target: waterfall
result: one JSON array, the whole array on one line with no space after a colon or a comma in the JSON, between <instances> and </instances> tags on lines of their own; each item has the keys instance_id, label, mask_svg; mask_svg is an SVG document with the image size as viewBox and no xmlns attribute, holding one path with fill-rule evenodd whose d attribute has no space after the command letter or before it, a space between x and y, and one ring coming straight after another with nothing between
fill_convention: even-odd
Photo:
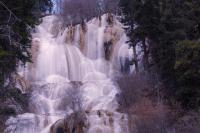
<instances>
[{"instance_id":1,"label":"waterfall","mask_svg":"<svg viewBox=\"0 0 200 133\"><path fill-rule=\"evenodd\" d=\"M89 125L86 132L91 133L128 133L128 129L127 116L124 114L117 111L118 107L116 96L119 92L118 88L113 79L120 73L121 67L125 64L125 60L130 56L130 50L127 44L126 45L127 38L120 22L115 17L113 24L109 25L107 21L107 15L105 14L100 18L95 18L85 24L85 28L81 24L74 26L69 26L66 28L62 28L56 16L48 16L43 18L43 22L38 26L35 33L33 33L33 48L35 48L34 44L37 44L37 52L31 54L34 54L33 64L29 64L23 74L31 84L31 95L29 103L30 112L12 117L9 118L6 123L7 127L5 131L7 133L48 133L53 124L69 116L76 110L80 108L86 112L86 119ZM112 41L112 47L109 47L108 59L106 59L105 51L106 43L108 46L110 41ZM76 105L71 101L75 99Z\"/></svg>"}]
</instances>

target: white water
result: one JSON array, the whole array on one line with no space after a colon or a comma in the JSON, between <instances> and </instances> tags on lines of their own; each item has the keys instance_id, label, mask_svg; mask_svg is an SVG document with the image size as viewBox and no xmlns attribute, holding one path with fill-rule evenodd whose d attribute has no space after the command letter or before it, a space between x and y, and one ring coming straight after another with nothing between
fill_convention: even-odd
<instances>
[{"instance_id":1,"label":"white water","mask_svg":"<svg viewBox=\"0 0 200 133\"><path fill-rule=\"evenodd\" d=\"M56 17L52 16L45 17L42 24L37 27L37 32L33 34L33 40L37 40L39 44L39 49L37 57L34 63L34 68L28 70L25 74L26 78L31 80L32 90L32 95L30 99L30 109L31 113L22 114L15 117L11 117L6 123L7 126L6 133L48 133L51 125L55 123L58 120L63 118L67 115L69 115L74 111L70 102L73 97L71 91L74 89L78 90L76 95L81 98L81 105L83 109L89 111L87 118L90 125L88 133L128 133L127 122L126 116L117 112L118 104L115 97L119 91L112 79L119 73L120 67L120 59L123 63L123 59L127 58L129 50L126 43L127 38L122 29L122 25L116 20L114 25L122 32L119 33L117 41L114 48L112 57L109 62L104 59L104 50L103 46L104 42L105 30L108 25L106 21L106 14L102 18L101 27L98 19L93 19L87 23L87 31L84 36L85 45L82 51L79 49L80 45L80 35L79 31L80 25L76 26L76 27L72 43L67 39L69 29L67 28L64 30L59 29L56 37L54 29ZM77 84L81 82L78 88L74 88L72 81L76 81ZM99 117L95 111L102 111L103 116ZM113 118L113 123L109 122L110 118ZM112 115L108 116L107 112L111 113Z\"/></svg>"}]
</instances>

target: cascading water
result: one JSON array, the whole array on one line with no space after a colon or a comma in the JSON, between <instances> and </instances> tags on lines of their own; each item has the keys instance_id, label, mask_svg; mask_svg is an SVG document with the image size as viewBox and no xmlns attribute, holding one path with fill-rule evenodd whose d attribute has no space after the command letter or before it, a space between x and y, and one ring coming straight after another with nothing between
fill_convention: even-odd
<instances>
[{"instance_id":1,"label":"cascading water","mask_svg":"<svg viewBox=\"0 0 200 133\"><path fill-rule=\"evenodd\" d=\"M106 20L107 15L103 15L101 21L96 18L86 23L86 28L83 32L83 26L79 25L73 27L69 27L65 29L60 28L57 16L48 16L44 18L42 23L38 26L36 31L33 35L33 47L37 47L38 51L32 53L34 58L34 64L28 65L27 69L24 73L24 76L31 82L32 94L30 101L30 113L26 113L18 116L9 118L6 123L7 126L6 133L46 133L50 132L50 128L56 121L72 114L77 105L74 106L72 100L75 100L79 99L80 105L83 110L87 112L86 118L89 124L88 133L128 133L127 120L126 115L117 112L118 104L116 98L116 94L119 93L118 89L113 80L114 76L119 73L120 67L128 55L129 50L126 43L127 38L122 28L122 26L115 18L113 26L109 26ZM109 39L113 41L112 53L109 61L105 59L105 42L109 42Z\"/></svg>"}]
</instances>

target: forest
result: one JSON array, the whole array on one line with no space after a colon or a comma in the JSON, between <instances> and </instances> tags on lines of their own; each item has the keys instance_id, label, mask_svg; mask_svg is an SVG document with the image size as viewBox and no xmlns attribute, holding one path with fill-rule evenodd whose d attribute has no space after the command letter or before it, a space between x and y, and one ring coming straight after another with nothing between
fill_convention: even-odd
<instances>
[{"instance_id":1,"label":"forest","mask_svg":"<svg viewBox=\"0 0 200 133\"><path fill-rule=\"evenodd\" d=\"M200 92L200 0L0 0L0 133L98 133L200 133Z\"/></svg>"}]
</instances>

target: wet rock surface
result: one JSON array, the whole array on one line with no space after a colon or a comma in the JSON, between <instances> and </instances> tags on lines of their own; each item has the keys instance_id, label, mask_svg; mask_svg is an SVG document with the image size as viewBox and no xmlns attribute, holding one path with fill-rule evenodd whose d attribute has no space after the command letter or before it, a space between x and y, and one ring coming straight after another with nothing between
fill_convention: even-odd
<instances>
[{"instance_id":1,"label":"wet rock surface","mask_svg":"<svg viewBox=\"0 0 200 133\"><path fill-rule=\"evenodd\" d=\"M90 133L114 133L116 129L114 127L115 122L114 118L117 114L122 124L125 120L126 122L126 116L122 114L122 115L111 112L104 110L98 110L96 111L85 111L85 112L81 114L82 113L75 114L77 113L73 113L64 119L61 119L57 121L52 125L50 129L50 133ZM91 119L91 118L95 118L99 119L99 122L101 126L94 126L97 123L93 122L93 124ZM125 128L126 126L124 125L124 131L125 131L129 130ZM93 125L93 128L89 128L91 124L92 125Z\"/></svg>"},{"instance_id":2,"label":"wet rock surface","mask_svg":"<svg viewBox=\"0 0 200 133\"><path fill-rule=\"evenodd\" d=\"M86 133L88 128L89 128L89 126L87 122L87 118L86 118L84 113L78 112L79 113L74 113L70 115L64 119L61 119L57 121L52 125L50 129L50 133Z\"/></svg>"}]
</instances>

